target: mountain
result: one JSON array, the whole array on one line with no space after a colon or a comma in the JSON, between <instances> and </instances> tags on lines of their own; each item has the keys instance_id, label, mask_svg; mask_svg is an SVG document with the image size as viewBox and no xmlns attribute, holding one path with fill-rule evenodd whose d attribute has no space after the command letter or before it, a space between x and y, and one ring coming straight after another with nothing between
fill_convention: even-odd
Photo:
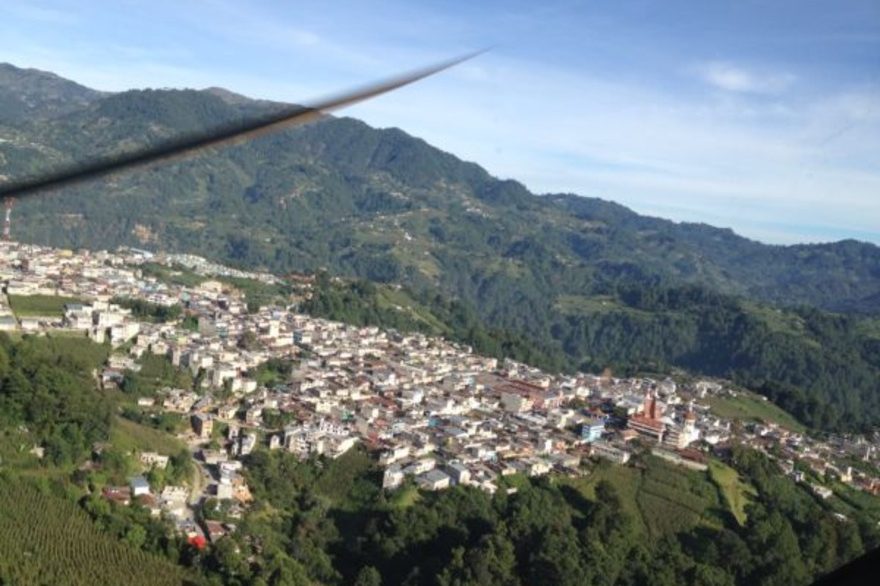
<instances>
[{"instance_id":1,"label":"mountain","mask_svg":"<svg viewBox=\"0 0 880 586\"><path fill-rule=\"evenodd\" d=\"M186 161L110 178L67 190L63 197L47 196L18 202L14 214L13 237L65 247L110 248L125 244L170 251L190 251L230 263L282 272L327 269L332 273L404 285L428 305L437 294L470 307L485 327L527 337L551 367L568 368L669 369L672 365L737 379L761 389L818 427L880 422L880 336L874 320L860 315L880 313L880 247L852 240L822 245L772 246L745 239L728 230L641 216L613 202L567 194L535 195L515 181L499 181L477 165L463 161L397 129L374 129L354 119L329 117L319 123L273 135ZM16 84L0 86L0 103L22 103L23 89L48 84L46 103L31 117L22 105L8 123L0 120L0 176L18 177L129 148L278 107L220 90L149 90L97 95L49 74L13 69Z\"/></svg>"},{"instance_id":2,"label":"mountain","mask_svg":"<svg viewBox=\"0 0 880 586\"><path fill-rule=\"evenodd\" d=\"M0 123L13 124L20 123L28 119L48 117L72 111L87 105L104 94L60 77L54 74L31 69L20 69L5 63L0 64Z\"/></svg>"}]
</instances>

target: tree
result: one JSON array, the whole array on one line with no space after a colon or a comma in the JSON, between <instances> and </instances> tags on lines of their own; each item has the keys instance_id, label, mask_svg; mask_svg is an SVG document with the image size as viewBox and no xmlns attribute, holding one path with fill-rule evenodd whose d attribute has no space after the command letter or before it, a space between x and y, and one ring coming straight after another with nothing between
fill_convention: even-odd
<instances>
[{"instance_id":1,"label":"tree","mask_svg":"<svg viewBox=\"0 0 880 586\"><path fill-rule=\"evenodd\" d=\"M382 581L381 575L379 572L374 566L363 566L358 573L353 586L382 586Z\"/></svg>"},{"instance_id":2,"label":"tree","mask_svg":"<svg viewBox=\"0 0 880 586\"><path fill-rule=\"evenodd\" d=\"M237 342L237 347L244 350L255 350L259 348L259 341L255 333L251 330L247 330L242 333Z\"/></svg>"},{"instance_id":3,"label":"tree","mask_svg":"<svg viewBox=\"0 0 880 586\"><path fill-rule=\"evenodd\" d=\"M143 546L146 540L147 533L143 526L137 524L133 524L127 529L123 540L132 546L139 549Z\"/></svg>"}]
</instances>

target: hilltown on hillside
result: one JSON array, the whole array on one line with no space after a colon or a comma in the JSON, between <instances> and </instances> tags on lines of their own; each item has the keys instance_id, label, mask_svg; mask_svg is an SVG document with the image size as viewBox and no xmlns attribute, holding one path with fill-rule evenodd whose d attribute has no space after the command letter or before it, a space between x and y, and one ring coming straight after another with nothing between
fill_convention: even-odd
<instances>
[{"instance_id":1,"label":"hilltown on hillside","mask_svg":"<svg viewBox=\"0 0 880 586\"><path fill-rule=\"evenodd\" d=\"M168 514L184 532L215 539L230 527L210 521L199 529L194 512L209 498L227 502L234 514L253 500L243 473L243 458L257 448L288 451L303 460L318 455L334 459L361 443L374 455L383 471L382 486L392 490L410 479L423 490L439 490L462 483L494 493L505 475L581 474L584 458L602 458L623 466L636 451L647 451L681 466L705 470L709 455L722 453L732 441L746 443L775 457L783 471L810 485L818 498L829 498L834 492L822 479L831 478L867 492L880 493L876 472L878 437L832 436L821 440L769 422L741 422L720 418L710 407L711 399L742 394L717 381L627 379L590 375L552 375L519 363L476 355L468 348L441 339L332 322L296 312L295 295L289 307L251 307L228 279L249 279L272 285L279 280L270 274L240 272L190 255L158 255L128 248L113 252L75 252L4 241L0 246L0 275L6 295L0 298L0 330L38 335L80 335L115 348L98 378L104 388L118 387L148 354L166 358L176 368L190 370L197 389L166 388L136 401L144 413L173 412L188 418L189 430L182 435L198 463L198 474L188 486L152 487L143 473L132 478L127 486L106 487L104 497L124 503L137 499L158 514ZM138 299L158 306L183 308L179 316L167 322L140 321L115 302L121 299ZM15 313L8 300L37 296L71 298L57 314ZM201 275L200 282L185 287L148 274L147 264ZM261 386L255 373L268 362L294 365L283 377ZM167 466L170 454L137 453L144 472ZM297 297L310 295L310 279L296 278Z\"/></svg>"}]
</instances>

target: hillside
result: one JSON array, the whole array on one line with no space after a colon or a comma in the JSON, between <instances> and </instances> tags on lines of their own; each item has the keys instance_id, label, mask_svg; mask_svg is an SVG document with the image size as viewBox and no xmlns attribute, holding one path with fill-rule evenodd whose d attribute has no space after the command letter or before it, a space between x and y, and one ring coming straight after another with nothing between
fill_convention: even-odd
<instances>
[{"instance_id":1,"label":"hillside","mask_svg":"<svg viewBox=\"0 0 880 586\"><path fill-rule=\"evenodd\" d=\"M464 162L396 129L377 130L350 118L329 118L319 123L183 162L71 189L61 197L50 196L18 202L12 237L64 247L112 248L124 244L161 250L193 252L230 263L280 272L328 270L332 273L403 285L425 300L438 293L473 310L485 327L525 337L558 367L596 369L612 364L620 369L677 366L730 377L758 387L797 413L823 412L812 424L832 427L843 419L851 425L878 421L878 339L860 324L859 313L880 313L880 247L853 241L819 245L768 246L707 225L683 224L642 216L609 201L570 195L533 196L519 183L495 179L475 164ZM70 84L69 108L36 104L37 116L4 84L0 89L8 123L0 119L0 176L18 178L79 159L110 153L274 107L219 90L148 90L79 98ZM45 78L47 74L18 70L18 78ZM846 312L853 316L832 316L803 306ZM767 303L788 308L782 314ZM824 414L833 402L836 413Z\"/></svg>"},{"instance_id":2,"label":"hillside","mask_svg":"<svg viewBox=\"0 0 880 586\"><path fill-rule=\"evenodd\" d=\"M18 124L30 119L45 118L73 111L86 106L104 94L64 79L54 74L31 69L24 70L5 63L0 63L0 124Z\"/></svg>"}]
</instances>

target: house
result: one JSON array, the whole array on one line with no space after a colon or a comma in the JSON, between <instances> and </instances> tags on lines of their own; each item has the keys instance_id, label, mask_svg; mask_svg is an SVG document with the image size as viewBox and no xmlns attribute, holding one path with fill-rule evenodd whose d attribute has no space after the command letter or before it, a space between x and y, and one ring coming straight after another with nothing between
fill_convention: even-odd
<instances>
[{"instance_id":1,"label":"house","mask_svg":"<svg viewBox=\"0 0 880 586\"><path fill-rule=\"evenodd\" d=\"M431 458L423 458L411 464L404 469L404 473L410 475L418 475L423 474L435 468L436 466L436 461Z\"/></svg>"},{"instance_id":2,"label":"house","mask_svg":"<svg viewBox=\"0 0 880 586\"><path fill-rule=\"evenodd\" d=\"M165 469L169 461L169 457L155 452L143 452L139 455L139 459L142 465L149 469L155 467L161 469Z\"/></svg>"},{"instance_id":3,"label":"house","mask_svg":"<svg viewBox=\"0 0 880 586\"><path fill-rule=\"evenodd\" d=\"M248 433L240 438L239 449L238 451L240 455L244 456L248 455L252 452L256 445L257 441L257 437L255 433Z\"/></svg>"},{"instance_id":4,"label":"house","mask_svg":"<svg viewBox=\"0 0 880 586\"><path fill-rule=\"evenodd\" d=\"M627 463L631 456L630 452L603 441L597 441L591 444L591 451L592 455L608 460L621 465Z\"/></svg>"},{"instance_id":5,"label":"house","mask_svg":"<svg viewBox=\"0 0 880 586\"><path fill-rule=\"evenodd\" d=\"M538 476L546 474L550 471L550 464L542 459L535 458L524 462L524 472L529 476Z\"/></svg>"},{"instance_id":6,"label":"house","mask_svg":"<svg viewBox=\"0 0 880 586\"><path fill-rule=\"evenodd\" d=\"M438 469L433 469L415 478L420 487L426 490L441 490L449 487L451 482L451 477L444 472Z\"/></svg>"},{"instance_id":7,"label":"house","mask_svg":"<svg viewBox=\"0 0 880 586\"><path fill-rule=\"evenodd\" d=\"M383 474L382 489L393 489L399 487L402 483L405 475L399 466L393 465L385 470Z\"/></svg>"},{"instance_id":8,"label":"house","mask_svg":"<svg viewBox=\"0 0 880 586\"><path fill-rule=\"evenodd\" d=\"M591 443L601 439L605 429L605 425L603 420L598 418L590 418L583 423L581 429L581 438L588 443Z\"/></svg>"},{"instance_id":9,"label":"house","mask_svg":"<svg viewBox=\"0 0 880 586\"><path fill-rule=\"evenodd\" d=\"M221 500L232 500L234 497L234 489L232 484L228 482L221 482L216 485L216 497Z\"/></svg>"},{"instance_id":10,"label":"house","mask_svg":"<svg viewBox=\"0 0 880 586\"><path fill-rule=\"evenodd\" d=\"M206 535L211 543L215 543L219 539L227 534L227 532L222 523L217 521L207 520L204 522Z\"/></svg>"},{"instance_id":11,"label":"house","mask_svg":"<svg viewBox=\"0 0 880 586\"><path fill-rule=\"evenodd\" d=\"M189 489L184 486L178 486L168 485L161 491L160 498L167 504L169 508L181 508L184 506L189 495Z\"/></svg>"},{"instance_id":12,"label":"house","mask_svg":"<svg viewBox=\"0 0 880 586\"><path fill-rule=\"evenodd\" d=\"M217 415L219 419L229 420L235 418L238 408L237 404L230 404L228 405L221 405L217 410Z\"/></svg>"},{"instance_id":13,"label":"house","mask_svg":"<svg viewBox=\"0 0 880 586\"><path fill-rule=\"evenodd\" d=\"M150 485L146 478L142 476L135 476L130 480L131 492L131 496L136 497L143 495L150 495Z\"/></svg>"},{"instance_id":14,"label":"house","mask_svg":"<svg viewBox=\"0 0 880 586\"><path fill-rule=\"evenodd\" d=\"M130 504L132 495L130 486L107 486L102 491L102 496L106 499L115 503L126 506Z\"/></svg>"},{"instance_id":15,"label":"house","mask_svg":"<svg viewBox=\"0 0 880 586\"><path fill-rule=\"evenodd\" d=\"M459 462L452 462L447 467L447 471L456 485L463 484L467 484L470 482L471 476L470 470L463 464Z\"/></svg>"},{"instance_id":16,"label":"house","mask_svg":"<svg viewBox=\"0 0 880 586\"><path fill-rule=\"evenodd\" d=\"M208 439L211 437L213 430L213 418L208 414L197 414L192 416L191 420L192 422L193 430L200 439Z\"/></svg>"},{"instance_id":17,"label":"house","mask_svg":"<svg viewBox=\"0 0 880 586\"><path fill-rule=\"evenodd\" d=\"M409 456L410 452L410 449L408 445L398 445L390 448L382 453L379 458L379 466L387 466L396 462Z\"/></svg>"},{"instance_id":18,"label":"house","mask_svg":"<svg viewBox=\"0 0 880 586\"><path fill-rule=\"evenodd\" d=\"M823 500L827 500L829 498L833 495L833 491L826 487L816 484L812 484L811 487L812 491Z\"/></svg>"},{"instance_id":19,"label":"house","mask_svg":"<svg viewBox=\"0 0 880 586\"><path fill-rule=\"evenodd\" d=\"M245 417L245 422L252 425L259 424L261 421L263 409L261 405L254 405L246 410Z\"/></svg>"},{"instance_id":20,"label":"house","mask_svg":"<svg viewBox=\"0 0 880 586\"><path fill-rule=\"evenodd\" d=\"M222 450L210 450L202 449L201 454L202 458L207 465L217 465L228 460L228 455L226 451Z\"/></svg>"},{"instance_id":21,"label":"house","mask_svg":"<svg viewBox=\"0 0 880 586\"><path fill-rule=\"evenodd\" d=\"M504 410L513 413L523 413L531 410L534 404L534 400L530 397L524 394L516 393L508 393L506 392L501 394L501 403Z\"/></svg>"}]
</instances>

